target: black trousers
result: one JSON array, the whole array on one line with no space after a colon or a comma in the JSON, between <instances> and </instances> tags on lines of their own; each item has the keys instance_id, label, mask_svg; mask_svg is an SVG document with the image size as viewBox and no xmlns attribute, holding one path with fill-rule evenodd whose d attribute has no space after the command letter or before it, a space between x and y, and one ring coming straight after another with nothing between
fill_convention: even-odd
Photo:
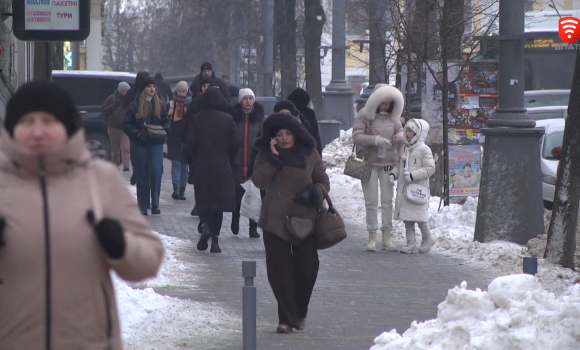
<instances>
[{"instance_id":1,"label":"black trousers","mask_svg":"<svg viewBox=\"0 0 580 350\"><path fill-rule=\"evenodd\" d=\"M236 223L239 225L240 216L241 204L245 191L242 187L238 187L237 189L236 187L236 211L232 213L232 224ZM256 223L251 220L249 220L250 227L256 227L257 229L257 223Z\"/></svg>"},{"instance_id":2,"label":"black trousers","mask_svg":"<svg viewBox=\"0 0 580 350\"><path fill-rule=\"evenodd\" d=\"M219 236L223 220L223 212L204 212L200 214L200 219L203 224L202 234L209 234L212 236Z\"/></svg>"},{"instance_id":3,"label":"black trousers","mask_svg":"<svg viewBox=\"0 0 580 350\"><path fill-rule=\"evenodd\" d=\"M319 260L316 245L316 240L314 234L307 238L298 245L294 246L272 233L265 231L263 236L265 248L268 280L278 303L279 324L285 324L291 326L297 326L299 319L306 318L310 300L319 270Z\"/></svg>"}]
</instances>

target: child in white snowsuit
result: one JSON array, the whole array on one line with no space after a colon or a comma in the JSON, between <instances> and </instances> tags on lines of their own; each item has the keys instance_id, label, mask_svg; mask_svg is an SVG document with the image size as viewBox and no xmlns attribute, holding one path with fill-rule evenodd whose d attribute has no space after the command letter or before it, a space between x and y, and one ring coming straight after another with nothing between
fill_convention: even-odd
<instances>
[{"instance_id":1,"label":"child in white snowsuit","mask_svg":"<svg viewBox=\"0 0 580 350\"><path fill-rule=\"evenodd\" d=\"M402 220L405 224L406 231L407 245L400 249L400 253L427 253L436 242L431 236L428 222L429 192L429 177L435 173L435 164L431 150L425 143L430 127L426 121L419 119L410 119L405 125L405 140L400 152L400 160L390 176L393 182L398 179L397 192L394 217L395 220ZM417 222L422 234L422 242L420 247L416 249L415 224ZM408 187L415 183L414 193L421 193L422 200L406 192Z\"/></svg>"}]
</instances>

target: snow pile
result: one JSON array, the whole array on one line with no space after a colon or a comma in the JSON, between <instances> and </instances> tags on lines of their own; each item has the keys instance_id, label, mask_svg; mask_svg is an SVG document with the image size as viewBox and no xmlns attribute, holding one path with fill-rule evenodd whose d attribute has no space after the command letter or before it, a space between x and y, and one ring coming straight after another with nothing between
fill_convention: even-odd
<instances>
[{"instance_id":1,"label":"snow pile","mask_svg":"<svg viewBox=\"0 0 580 350\"><path fill-rule=\"evenodd\" d=\"M370 350L417 349L552 349L580 349L580 285L570 286L567 291L558 297L544 290L534 276L521 274L497 278L491 282L487 292L479 290L466 290L466 282L449 291L446 300L439 305L437 318L423 323L413 322L410 328L401 335L397 334L395 330L383 333L374 340L375 344Z\"/></svg>"},{"instance_id":2,"label":"snow pile","mask_svg":"<svg viewBox=\"0 0 580 350\"><path fill-rule=\"evenodd\" d=\"M336 139L324 147L322 158L327 168L339 168L344 169L344 167L348 158L352 153L353 142L352 135L352 128L346 131L342 130L340 132L340 137Z\"/></svg>"}]
</instances>

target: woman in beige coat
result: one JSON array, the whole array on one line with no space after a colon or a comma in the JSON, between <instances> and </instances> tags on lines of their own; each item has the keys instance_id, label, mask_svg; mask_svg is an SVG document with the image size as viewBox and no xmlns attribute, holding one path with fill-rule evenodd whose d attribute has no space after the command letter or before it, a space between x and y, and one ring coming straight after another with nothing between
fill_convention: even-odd
<instances>
[{"instance_id":1,"label":"woman in beige coat","mask_svg":"<svg viewBox=\"0 0 580 350\"><path fill-rule=\"evenodd\" d=\"M99 160L92 160L86 147L80 116L70 96L56 85L44 82L33 82L23 86L13 95L7 106L5 127L0 138L0 265L0 350L23 349L122 349L122 344L117 307L109 270L113 270L122 278L129 281L139 281L156 275L162 261L164 251L161 241L152 233L114 164Z\"/></svg>"},{"instance_id":2,"label":"woman in beige coat","mask_svg":"<svg viewBox=\"0 0 580 350\"><path fill-rule=\"evenodd\" d=\"M396 251L396 247L391 243L394 186L389 177L390 173L398 161L398 148L403 140L403 130L400 119L404 104L404 99L399 89L386 85L377 86L368 100L364 108L360 110L355 120L353 128L353 140L357 147L357 153L359 157L363 157L372 164L372 171L370 179L361 183L365 200L367 229L369 234L369 240L366 250L371 251L376 251L376 234L379 227L377 218L379 202L379 185L380 183L382 222L382 249L389 251Z\"/></svg>"}]
</instances>

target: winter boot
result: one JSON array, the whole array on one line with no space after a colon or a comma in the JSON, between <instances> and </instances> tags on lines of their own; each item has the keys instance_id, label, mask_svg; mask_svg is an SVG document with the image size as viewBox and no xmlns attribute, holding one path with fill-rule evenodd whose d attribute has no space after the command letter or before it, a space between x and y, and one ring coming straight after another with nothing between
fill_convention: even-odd
<instances>
[{"instance_id":1,"label":"winter boot","mask_svg":"<svg viewBox=\"0 0 580 350\"><path fill-rule=\"evenodd\" d=\"M232 214L231 230L234 235L238 235L239 233L239 222L240 216L235 213Z\"/></svg>"},{"instance_id":2,"label":"winter boot","mask_svg":"<svg viewBox=\"0 0 580 350\"><path fill-rule=\"evenodd\" d=\"M158 206L153 206L151 209L151 214L157 215L161 214L161 212Z\"/></svg>"},{"instance_id":3,"label":"winter boot","mask_svg":"<svg viewBox=\"0 0 580 350\"><path fill-rule=\"evenodd\" d=\"M185 193L186 188L184 187L179 187L179 200L186 200Z\"/></svg>"},{"instance_id":4,"label":"winter boot","mask_svg":"<svg viewBox=\"0 0 580 350\"><path fill-rule=\"evenodd\" d=\"M208 241L211 236L209 232L209 225L202 225L202 229L200 231L201 235L197 245L197 249L200 251L204 251L207 250L208 246ZM213 241L212 243L212 250L213 248Z\"/></svg>"},{"instance_id":5,"label":"winter boot","mask_svg":"<svg viewBox=\"0 0 580 350\"><path fill-rule=\"evenodd\" d=\"M135 184L136 186L137 180L136 175L135 171L134 171L130 178L130 184L134 186Z\"/></svg>"},{"instance_id":6,"label":"winter boot","mask_svg":"<svg viewBox=\"0 0 580 350\"><path fill-rule=\"evenodd\" d=\"M376 250L376 232L369 232L369 240L366 249L366 251L375 252Z\"/></svg>"},{"instance_id":7,"label":"winter boot","mask_svg":"<svg viewBox=\"0 0 580 350\"><path fill-rule=\"evenodd\" d=\"M257 230L257 223L251 220L249 220L250 224L249 222L250 229L249 227L249 234L250 238L259 238L261 237Z\"/></svg>"},{"instance_id":8,"label":"winter boot","mask_svg":"<svg viewBox=\"0 0 580 350\"><path fill-rule=\"evenodd\" d=\"M415 223L413 222L411 223L405 222L406 227L406 231L407 245L398 250L402 253L408 254L412 254L417 253L416 241L415 232L415 227L414 229Z\"/></svg>"},{"instance_id":9,"label":"winter boot","mask_svg":"<svg viewBox=\"0 0 580 350\"><path fill-rule=\"evenodd\" d=\"M210 253L221 253L221 250L219 246L218 241L219 237L217 236L212 236L212 241L210 251Z\"/></svg>"},{"instance_id":10,"label":"winter boot","mask_svg":"<svg viewBox=\"0 0 580 350\"><path fill-rule=\"evenodd\" d=\"M426 253L430 251L432 247L436 242L434 238L432 237L430 233L429 224L427 223L423 223L418 227L420 227L422 235L422 242L419 248L419 253Z\"/></svg>"},{"instance_id":11,"label":"winter boot","mask_svg":"<svg viewBox=\"0 0 580 350\"><path fill-rule=\"evenodd\" d=\"M390 252L395 251L397 251L397 248L392 244L391 239L391 232L383 231L382 242L382 250Z\"/></svg>"},{"instance_id":12,"label":"winter boot","mask_svg":"<svg viewBox=\"0 0 580 350\"><path fill-rule=\"evenodd\" d=\"M178 200L179 198L179 188L178 184L173 184L173 190L172 197L174 200Z\"/></svg>"},{"instance_id":13,"label":"winter boot","mask_svg":"<svg viewBox=\"0 0 580 350\"><path fill-rule=\"evenodd\" d=\"M199 212L196 207L195 205L191 212L191 216L195 217L199 217Z\"/></svg>"}]
</instances>

